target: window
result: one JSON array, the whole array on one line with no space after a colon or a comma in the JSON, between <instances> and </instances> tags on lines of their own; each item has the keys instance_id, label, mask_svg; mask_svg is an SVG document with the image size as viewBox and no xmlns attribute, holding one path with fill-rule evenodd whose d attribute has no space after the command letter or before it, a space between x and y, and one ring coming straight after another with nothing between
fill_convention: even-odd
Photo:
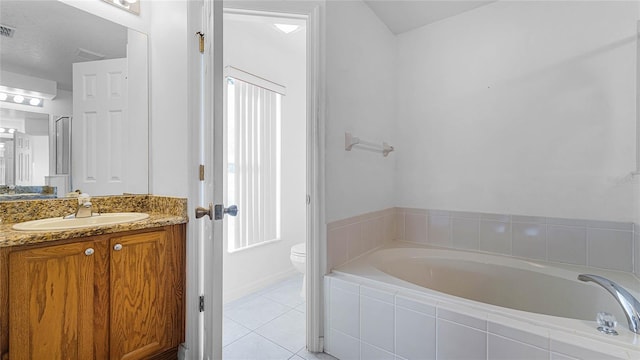
<instances>
[{"instance_id":1,"label":"window","mask_svg":"<svg viewBox=\"0 0 640 360\"><path fill-rule=\"evenodd\" d=\"M280 239L281 221L281 94L271 89L280 90L277 86L270 86L270 82L235 69L232 73L228 71L227 84L226 151L225 181L227 204L237 204L239 211L237 217L225 217L227 221L226 231L229 253L238 250Z\"/></svg>"}]
</instances>

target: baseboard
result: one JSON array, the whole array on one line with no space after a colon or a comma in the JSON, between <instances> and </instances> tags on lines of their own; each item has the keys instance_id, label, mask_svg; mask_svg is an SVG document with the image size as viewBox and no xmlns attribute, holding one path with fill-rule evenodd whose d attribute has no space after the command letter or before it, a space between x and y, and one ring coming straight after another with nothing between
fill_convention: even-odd
<instances>
[{"instance_id":1,"label":"baseboard","mask_svg":"<svg viewBox=\"0 0 640 360\"><path fill-rule=\"evenodd\" d=\"M238 288L225 291L223 295L223 303L225 304L240 298L247 295L263 289L269 286L294 275L299 273L295 268L291 268L291 269L262 278L254 281L250 283Z\"/></svg>"}]
</instances>

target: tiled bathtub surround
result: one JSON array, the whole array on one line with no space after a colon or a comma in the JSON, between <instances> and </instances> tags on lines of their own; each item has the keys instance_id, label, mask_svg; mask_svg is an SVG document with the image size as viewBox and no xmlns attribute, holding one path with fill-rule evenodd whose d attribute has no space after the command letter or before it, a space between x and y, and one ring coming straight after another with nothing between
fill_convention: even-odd
<instances>
[{"instance_id":1,"label":"tiled bathtub surround","mask_svg":"<svg viewBox=\"0 0 640 360\"><path fill-rule=\"evenodd\" d=\"M401 208L396 208L397 223L395 239L424 244L428 244L451 248L481 251L552 262L582 265L606 269L640 273L638 254L639 235L637 226L634 234L634 223L582 220L525 216ZM634 268L634 249L636 264Z\"/></svg>"},{"instance_id":2,"label":"tiled bathtub surround","mask_svg":"<svg viewBox=\"0 0 640 360\"><path fill-rule=\"evenodd\" d=\"M587 266L606 269L633 272L640 276L640 225L632 223L511 215L402 208L387 209L333 222L328 225L328 268L331 269L357 257L389 241L398 240L458 249L473 250L530 259Z\"/></svg>"},{"instance_id":3,"label":"tiled bathtub surround","mask_svg":"<svg viewBox=\"0 0 640 360\"><path fill-rule=\"evenodd\" d=\"M408 360L413 359L554 359L637 359L640 352L633 350L626 350L605 341L610 339L585 338L572 333L553 329L506 317L466 306L444 303L435 298L414 294L410 291L369 284L356 278L338 274L325 277L326 330L325 339L325 351L341 360L370 359Z\"/></svg>"},{"instance_id":4,"label":"tiled bathtub surround","mask_svg":"<svg viewBox=\"0 0 640 360\"><path fill-rule=\"evenodd\" d=\"M328 225L328 234L327 238L328 246L328 269L331 269L357 257L364 253L396 239L396 208L392 208L384 210L373 212L350 218L333 222Z\"/></svg>"}]
</instances>

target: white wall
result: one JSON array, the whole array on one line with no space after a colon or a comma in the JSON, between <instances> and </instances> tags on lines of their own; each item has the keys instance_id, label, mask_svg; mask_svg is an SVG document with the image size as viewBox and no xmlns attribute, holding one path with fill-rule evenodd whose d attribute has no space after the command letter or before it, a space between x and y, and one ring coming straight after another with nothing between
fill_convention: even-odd
<instances>
[{"instance_id":1,"label":"white wall","mask_svg":"<svg viewBox=\"0 0 640 360\"><path fill-rule=\"evenodd\" d=\"M32 162L33 164L33 169L32 184L35 185L41 186L45 184L45 176L49 176L49 136L32 136L33 158Z\"/></svg>"},{"instance_id":2,"label":"white wall","mask_svg":"<svg viewBox=\"0 0 640 360\"><path fill-rule=\"evenodd\" d=\"M385 159L381 154L355 149L349 153L344 150L344 132L349 131L362 139L380 142L386 141L403 152L403 147L396 143L395 128L396 70L396 38L388 29L362 1L337 2L328 1L326 5L326 205L326 221L328 222L395 206L394 182L396 178L395 169L396 157L394 152Z\"/></svg>"},{"instance_id":3,"label":"white wall","mask_svg":"<svg viewBox=\"0 0 640 360\"><path fill-rule=\"evenodd\" d=\"M195 34L187 33L187 1L171 0L173 1L151 1L151 18L149 22L150 56L150 66L151 70L150 85L151 116L150 127L150 193L162 195L188 197L188 174L188 129L187 82L188 78L187 49L188 42Z\"/></svg>"},{"instance_id":4,"label":"white wall","mask_svg":"<svg viewBox=\"0 0 640 360\"><path fill-rule=\"evenodd\" d=\"M227 253L225 243L224 264L224 299L228 301L289 275L295 271L289 259L291 246L305 241L306 233L306 74L306 32L304 28L287 36L268 24L252 21L247 21L248 17L226 16L224 20L224 65L232 66L285 86L287 95L282 98L282 216L281 241L276 242L232 253ZM240 217L244 209L240 209Z\"/></svg>"},{"instance_id":5,"label":"white wall","mask_svg":"<svg viewBox=\"0 0 640 360\"><path fill-rule=\"evenodd\" d=\"M623 180L635 167L636 101L636 22L638 15L638 2L506 2L500 1L398 36L398 143L398 206L623 221L633 221L634 200L631 180Z\"/></svg>"}]
</instances>

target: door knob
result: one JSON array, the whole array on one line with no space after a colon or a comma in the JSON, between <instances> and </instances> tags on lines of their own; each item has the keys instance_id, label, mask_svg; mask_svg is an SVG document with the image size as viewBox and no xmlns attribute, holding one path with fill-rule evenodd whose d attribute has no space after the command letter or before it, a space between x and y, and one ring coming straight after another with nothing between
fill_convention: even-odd
<instances>
[{"instance_id":1,"label":"door knob","mask_svg":"<svg viewBox=\"0 0 640 360\"><path fill-rule=\"evenodd\" d=\"M206 215L211 219L212 219L212 204L210 203L208 208L198 207L195 209L195 213L196 219L202 218L202 217Z\"/></svg>"},{"instance_id":2,"label":"door knob","mask_svg":"<svg viewBox=\"0 0 640 360\"><path fill-rule=\"evenodd\" d=\"M226 208L221 204L217 204L219 205L215 205L215 220L222 220L225 214L229 214L231 216L237 216L238 210L238 209L236 205L232 205L227 208Z\"/></svg>"}]
</instances>

